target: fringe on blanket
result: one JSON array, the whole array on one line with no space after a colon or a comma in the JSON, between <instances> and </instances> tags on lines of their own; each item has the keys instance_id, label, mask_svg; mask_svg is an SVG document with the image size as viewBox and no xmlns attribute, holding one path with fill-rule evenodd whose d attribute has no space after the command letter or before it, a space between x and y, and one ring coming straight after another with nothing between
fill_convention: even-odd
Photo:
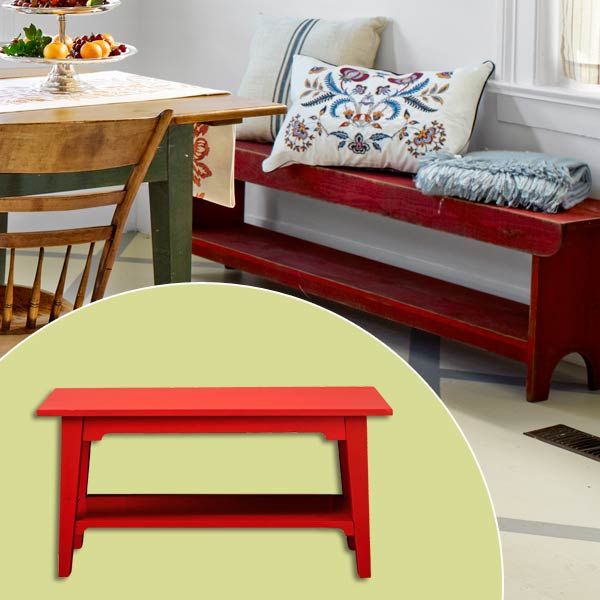
<instances>
[{"instance_id":1,"label":"fringe on blanket","mask_svg":"<svg viewBox=\"0 0 600 600\"><path fill-rule=\"evenodd\" d=\"M588 197L592 187L592 178L589 165L573 159L558 158L543 154L524 152L496 152L488 151L471 153L464 156L455 155L445 152L428 155L422 159L415 180L417 188L427 195L455 196L472 201L553 213L571 208Z\"/></svg>"}]
</instances>

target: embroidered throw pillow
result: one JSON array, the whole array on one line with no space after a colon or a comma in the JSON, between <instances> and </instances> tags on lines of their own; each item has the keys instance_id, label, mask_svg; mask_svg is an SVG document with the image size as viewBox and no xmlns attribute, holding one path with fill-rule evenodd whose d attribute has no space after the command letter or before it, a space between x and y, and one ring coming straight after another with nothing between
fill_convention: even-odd
<instances>
[{"instance_id":1,"label":"embroidered throw pillow","mask_svg":"<svg viewBox=\"0 0 600 600\"><path fill-rule=\"evenodd\" d=\"M263 170L268 172L293 163L313 165L376 168L389 168L405 172L416 172L419 158L432 152L463 153L469 144L481 95L486 84L494 69L493 63L487 62L478 66L441 72L418 72L400 75L394 73L347 66L335 67L306 56L296 56L294 60L291 91L292 106L277 137L271 156L263 163Z\"/></svg>"},{"instance_id":2,"label":"embroidered throw pillow","mask_svg":"<svg viewBox=\"0 0 600 600\"><path fill-rule=\"evenodd\" d=\"M285 17L260 16L257 29L251 43L249 64L239 90L239 95L288 104L292 61L295 54L306 54L332 64L352 64L364 67L372 67L380 44L380 36L388 21L384 18L357 19L334 21L318 19L300 19ZM283 116L251 118L238 127L237 139L270 142L274 140L283 121Z\"/></svg>"}]
</instances>

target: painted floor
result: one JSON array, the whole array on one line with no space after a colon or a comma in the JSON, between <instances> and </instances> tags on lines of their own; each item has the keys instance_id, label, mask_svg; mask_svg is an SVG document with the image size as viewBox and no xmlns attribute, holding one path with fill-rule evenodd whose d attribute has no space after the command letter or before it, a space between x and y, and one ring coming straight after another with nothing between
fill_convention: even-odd
<instances>
[{"instance_id":1,"label":"painted floor","mask_svg":"<svg viewBox=\"0 0 600 600\"><path fill-rule=\"evenodd\" d=\"M550 401L536 405L528 404L524 397L524 367L518 363L335 305L323 301L322 305L343 315L378 337L413 365L439 395L457 420L474 450L487 480L499 519L504 554L506 600L597 600L600 596L600 463L564 451L523 436L523 432L562 423L600 436L600 394L586 390L584 368L565 362L558 367ZM153 285L150 240L141 234L131 234L126 237L108 289L110 294ZM259 286L289 293L286 289L236 271L226 271L221 266L199 259L193 259L193 281L234 283ZM61 250L46 255L44 289L53 289L62 264ZM31 285L37 255L20 252L18 273L26 277L20 283ZM85 248L76 253L71 271L76 275L78 263L83 267ZM70 280L66 297L72 298L77 288L77 281ZM6 352L12 342L0 337L0 354Z\"/></svg>"}]
</instances>

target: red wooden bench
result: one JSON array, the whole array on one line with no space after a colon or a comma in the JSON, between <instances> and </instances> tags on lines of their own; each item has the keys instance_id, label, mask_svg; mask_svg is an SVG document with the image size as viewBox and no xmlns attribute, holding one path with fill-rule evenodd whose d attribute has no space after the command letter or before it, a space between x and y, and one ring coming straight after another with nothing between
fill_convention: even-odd
<instances>
[{"instance_id":1,"label":"red wooden bench","mask_svg":"<svg viewBox=\"0 0 600 600\"><path fill-rule=\"evenodd\" d=\"M333 388L204 388L170 389L56 389L37 410L38 417L61 417L61 451L59 553L58 577L67 577L71 574L74 549L82 547L85 529L95 528L340 528L347 537L349 548L355 551L358 574L364 579L371 575L367 438L367 416L391 416L391 408L374 388L337 387ZM91 443L101 440L106 434L131 434L268 433L321 433L329 440L338 441L342 488L342 495L87 495Z\"/></svg>"},{"instance_id":2,"label":"red wooden bench","mask_svg":"<svg viewBox=\"0 0 600 600\"><path fill-rule=\"evenodd\" d=\"M474 203L458 199L425 196L415 189L411 177L384 172L294 165L266 175L260 165L271 149L270 145L240 141L236 152L237 209L226 209L207 203L195 202L193 251L196 255L282 283L303 292L328 299L521 361L528 365L527 397L531 402L548 399L551 377L558 362L569 353L579 352L587 363L590 389L600 388L600 278L596 273L600 259L600 202L589 200L567 212L551 215ZM244 186L248 182L384 215L398 220L524 252L533 256L531 303L527 305L325 247L244 223Z\"/></svg>"}]
</instances>

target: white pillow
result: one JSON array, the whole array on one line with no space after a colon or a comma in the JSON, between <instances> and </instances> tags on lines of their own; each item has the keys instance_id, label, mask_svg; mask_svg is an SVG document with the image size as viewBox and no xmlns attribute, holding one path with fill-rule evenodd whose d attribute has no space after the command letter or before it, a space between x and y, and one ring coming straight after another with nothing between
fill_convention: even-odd
<instances>
[{"instance_id":1,"label":"white pillow","mask_svg":"<svg viewBox=\"0 0 600 600\"><path fill-rule=\"evenodd\" d=\"M444 151L462 154L467 148L471 137L480 98L486 83L494 69L493 63L487 62L477 66L442 72L418 72L401 75L390 72L346 66L336 67L307 56L294 57L291 92L292 106L276 139L271 156L264 161L263 168L266 173L293 163L313 165L373 168L389 168L405 172L416 172L419 158L431 152Z\"/></svg>"},{"instance_id":2,"label":"white pillow","mask_svg":"<svg viewBox=\"0 0 600 600\"><path fill-rule=\"evenodd\" d=\"M320 19L303 19L284 17L261 16L251 44L249 64L239 89L239 95L288 104L292 62L295 54L306 54L332 64L353 64L365 67L372 67L380 44L380 36L387 23L387 19L380 17L333 21ZM273 142L283 121L283 116L249 118L237 128L237 139Z\"/></svg>"}]
</instances>

